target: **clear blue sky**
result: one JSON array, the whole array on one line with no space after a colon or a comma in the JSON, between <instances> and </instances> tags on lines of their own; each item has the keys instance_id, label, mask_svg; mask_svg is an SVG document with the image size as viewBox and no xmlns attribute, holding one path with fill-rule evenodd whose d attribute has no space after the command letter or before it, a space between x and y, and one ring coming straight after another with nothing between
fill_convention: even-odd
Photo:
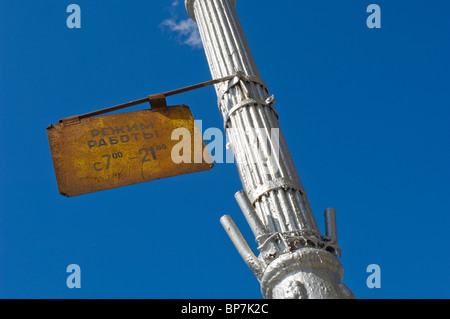
<instances>
[{"instance_id":1,"label":"clear blue sky","mask_svg":"<svg viewBox=\"0 0 450 319\"><path fill-rule=\"evenodd\" d=\"M156 1L82 0L14 0L0 3L0 298L262 298L259 284L238 254L219 223L222 214L230 214L253 247L253 237L234 199L234 193L242 189L235 164L216 164L212 171L181 176L70 198L58 194L45 127L60 119L211 79L204 51L198 48L190 29L174 28L188 17L181 0L176 6L173 0ZM262 76L276 100L281 126L320 227L324 232L323 211L326 207L336 207L339 241L343 250L344 282L360 298L450 298L449 255L450 70L450 2L445 0L388 1L384 0L304 1L237 0L237 10ZM169 98L169 104L187 104L204 127L223 127L212 87ZM372 3L380 4L382 12L382 29L368 29L366 7ZM81 268L81 289L66 288L66 266L77 263ZM68 29L66 8L71 2L81 6L81 29ZM381 268L381 289L368 289L366 267L377 263Z\"/></svg>"}]
</instances>

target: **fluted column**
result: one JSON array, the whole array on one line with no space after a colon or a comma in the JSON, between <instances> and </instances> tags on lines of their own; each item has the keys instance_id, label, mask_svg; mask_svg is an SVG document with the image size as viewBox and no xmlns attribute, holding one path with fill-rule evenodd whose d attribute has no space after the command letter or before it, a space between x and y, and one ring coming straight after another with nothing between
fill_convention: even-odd
<instances>
[{"instance_id":1,"label":"fluted column","mask_svg":"<svg viewBox=\"0 0 450 319\"><path fill-rule=\"evenodd\" d=\"M303 253L304 258L318 258L319 254L331 255L334 280L340 284L342 270L336 270L336 266L341 267L336 257L341 251L333 238L321 235L312 211L306 194L279 126L278 115L274 107L274 99L260 75L236 12L234 0L186 0L186 7L191 17L197 22L213 79L236 75L235 79L215 85L219 108L224 120L224 126L236 159L236 163L243 188L235 196L254 233L261 253L258 259L249 255L249 250L240 236L236 227L229 217L222 219L223 224L241 254L262 284L264 297L284 297L274 287L281 284L292 275L288 273L279 273L273 266L280 257L287 259L294 258L293 266L296 259L292 253L304 248L313 249L313 254ZM315 250L321 250L316 255Z\"/></svg>"}]
</instances>

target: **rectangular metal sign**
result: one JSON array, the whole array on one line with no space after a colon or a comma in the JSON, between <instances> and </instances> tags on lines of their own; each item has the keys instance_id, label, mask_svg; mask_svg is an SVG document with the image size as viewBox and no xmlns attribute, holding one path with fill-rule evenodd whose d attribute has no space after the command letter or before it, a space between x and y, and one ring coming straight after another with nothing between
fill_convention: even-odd
<instances>
[{"instance_id":1,"label":"rectangular metal sign","mask_svg":"<svg viewBox=\"0 0 450 319\"><path fill-rule=\"evenodd\" d=\"M210 170L214 164L189 108L184 105L173 106L80 119L73 117L51 125L47 128L47 132L59 191L62 195L69 197L138 183L173 176L190 173Z\"/></svg>"}]
</instances>

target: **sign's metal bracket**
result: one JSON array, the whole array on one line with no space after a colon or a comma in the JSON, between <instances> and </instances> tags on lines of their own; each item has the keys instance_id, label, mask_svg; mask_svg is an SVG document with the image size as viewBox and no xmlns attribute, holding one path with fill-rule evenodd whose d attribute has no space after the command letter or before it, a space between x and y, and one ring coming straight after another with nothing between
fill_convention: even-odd
<instances>
[{"instance_id":1,"label":"sign's metal bracket","mask_svg":"<svg viewBox=\"0 0 450 319\"><path fill-rule=\"evenodd\" d=\"M81 123L80 122L80 120L79 116L73 116L71 117L65 118L60 120L59 122L63 124L65 126L73 125Z\"/></svg>"},{"instance_id":2,"label":"sign's metal bracket","mask_svg":"<svg viewBox=\"0 0 450 319\"><path fill-rule=\"evenodd\" d=\"M159 94L149 95L148 97L118 105L99 110L76 116L65 118L60 120L60 123L66 123L69 125L79 123L81 119L87 118L100 115L133 106L149 102L152 108L165 107L167 106L166 97L169 96L178 94L197 89L212 85L231 80L237 76L235 75L231 75L225 77L208 81L193 85Z\"/></svg>"},{"instance_id":3,"label":"sign's metal bracket","mask_svg":"<svg viewBox=\"0 0 450 319\"><path fill-rule=\"evenodd\" d=\"M148 96L148 100L152 109L157 108L163 107L167 107L167 103L166 98L164 94L153 94L155 95L150 95Z\"/></svg>"}]
</instances>

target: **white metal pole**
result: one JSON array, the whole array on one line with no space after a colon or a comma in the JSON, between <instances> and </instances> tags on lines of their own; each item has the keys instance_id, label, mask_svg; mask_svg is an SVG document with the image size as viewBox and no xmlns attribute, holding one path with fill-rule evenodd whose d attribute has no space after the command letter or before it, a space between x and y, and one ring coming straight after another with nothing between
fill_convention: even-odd
<instances>
[{"instance_id":1,"label":"white metal pole","mask_svg":"<svg viewBox=\"0 0 450 319\"><path fill-rule=\"evenodd\" d=\"M222 223L242 256L253 271L261 284L262 292L265 298L350 298L354 297L350 290L342 283L343 268L337 257L340 253L336 235L334 210L328 208L325 215L327 219L327 236L321 235L306 194L279 126L278 115L274 107L274 99L261 77L253 57L235 9L236 0L185 0L188 13L197 23L213 79L236 75L230 82L215 84L219 108L224 120L225 129L235 156L240 177L244 190L239 192L235 196L256 238L260 253L259 257L255 258L248 252L249 247L229 216L222 219Z\"/></svg>"}]
</instances>

